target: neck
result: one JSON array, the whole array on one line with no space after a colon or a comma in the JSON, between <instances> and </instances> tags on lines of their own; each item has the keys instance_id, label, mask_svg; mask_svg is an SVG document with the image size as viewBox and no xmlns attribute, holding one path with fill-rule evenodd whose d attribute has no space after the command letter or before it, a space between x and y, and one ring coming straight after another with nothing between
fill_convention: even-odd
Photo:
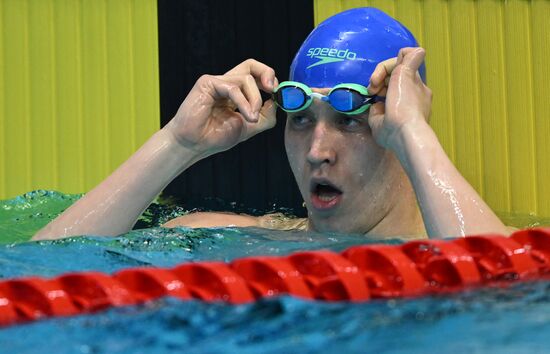
<instances>
[{"instance_id":1,"label":"neck","mask_svg":"<svg viewBox=\"0 0 550 354\"><path fill-rule=\"evenodd\" d=\"M419 207L418 207L414 191L410 182L407 177L403 173L403 188L399 190L399 195L393 198L397 201L393 206L381 220L372 228L365 235L375 235L383 238L396 237L406 239L411 239L426 238L427 234Z\"/></svg>"}]
</instances>

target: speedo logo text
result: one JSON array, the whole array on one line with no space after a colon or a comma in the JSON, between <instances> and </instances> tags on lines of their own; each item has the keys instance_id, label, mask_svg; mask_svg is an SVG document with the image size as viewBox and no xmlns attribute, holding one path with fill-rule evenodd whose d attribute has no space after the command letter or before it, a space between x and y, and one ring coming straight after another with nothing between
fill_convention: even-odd
<instances>
[{"instance_id":1,"label":"speedo logo text","mask_svg":"<svg viewBox=\"0 0 550 354\"><path fill-rule=\"evenodd\" d=\"M307 69L315 66L322 65L335 62L340 62L346 60L355 60L358 54L348 49L344 50L340 50L333 48L309 48L307 55L309 57L319 59L319 61L312 64L307 67Z\"/></svg>"}]
</instances>

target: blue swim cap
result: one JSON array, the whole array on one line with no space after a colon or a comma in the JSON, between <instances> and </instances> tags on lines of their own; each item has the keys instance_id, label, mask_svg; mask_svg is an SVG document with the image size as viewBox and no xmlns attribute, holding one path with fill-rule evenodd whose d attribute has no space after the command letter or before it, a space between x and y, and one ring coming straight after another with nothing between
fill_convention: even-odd
<instances>
[{"instance_id":1,"label":"blue swim cap","mask_svg":"<svg viewBox=\"0 0 550 354\"><path fill-rule=\"evenodd\" d=\"M370 78L377 64L382 61L397 56L400 49L406 47L415 47L419 45L410 31L400 23L380 10L373 8L366 7L348 10L337 14L325 20L314 29L306 39L295 56L290 69L290 80L303 83L311 87L326 88L333 87L341 83L354 83L368 86ZM425 67L423 63L419 70L423 81L425 82Z\"/></svg>"}]
</instances>

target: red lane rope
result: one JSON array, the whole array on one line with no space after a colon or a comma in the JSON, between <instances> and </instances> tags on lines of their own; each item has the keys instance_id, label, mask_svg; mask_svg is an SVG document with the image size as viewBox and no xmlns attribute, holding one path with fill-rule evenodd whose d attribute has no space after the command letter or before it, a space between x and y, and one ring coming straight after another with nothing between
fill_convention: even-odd
<instances>
[{"instance_id":1,"label":"red lane rope","mask_svg":"<svg viewBox=\"0 0 550 354\"><path fill-rule=\"evenodd\" d=\"M400 245L374 245L354 246L340 253L328 251L312 251L300 252L281 257L261 256L237 259L229 263L215 262L202 262L183 264L173 268L127 268L111 275L95 272L82 272L65 274L54 278L27 277L0 281L0 327L36 320L44 317L65 316L92 312L111 307L138 304L165 296L170 296L185 300L224 301L233 304L252 302L260 298L287 294L306 299L357 302L373 299L407 297L459 291L469 288L487 285L502 285L517 281L540 279L550 279L550 228L520 230L509 237L494 235L471 236L450 241L432 240L413 241Z\"/></svg>"}]
</instances>

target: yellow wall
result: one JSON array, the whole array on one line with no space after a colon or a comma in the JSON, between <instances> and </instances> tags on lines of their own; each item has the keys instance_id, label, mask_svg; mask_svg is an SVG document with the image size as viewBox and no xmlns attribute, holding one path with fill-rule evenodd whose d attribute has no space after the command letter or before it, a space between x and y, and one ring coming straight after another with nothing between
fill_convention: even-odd
<instances>
[{"instance_id":1,"label":"yellow wall","mask_svg":"<svg viewBox=\"0 0 550 354\"><path fill-rule=\"evenodd\" d=\"M0 198L7 198L35 189L52 189L72 193L88 191L128 157L159 126L158 58L156 0L0 0ZM463 174L496 211L550 217L550 100L550 0L381 0L343 1L315 0L316 23L341 10L359 6L375 6L397 18L413 31L419 41L427 50L428 82L434 93L432 124L446 150Z\"/></svg>"},{"instance_id":2,"label":"yellow wall","mask_svg":"<svg viewBox=\"0 0 550 354\"><path fill-rule=\"evenodd\" d=\"M399 20L413 32L421 45L426 48L428 84L435 93L431 123L449 155L463 174L493 208L501 214L512 213L550 217L550 0L478 0L419 0L339 1L315 0L315 20L317 24L331 15L351 7L370 6L377 7Z\"/></svg>"},{"instance_id":3,"label":"yellow wall","mask_svg":"<svg viewBox=\"0 0 550 354\"><path fill-rule=\"evenodd\" d=\"M156 0L0 0L0 199L12 197L34 189L52 189L70 193L85 192L99 182L123 161L159 127L158 57Z\"/></svg>"}]
</instances>

